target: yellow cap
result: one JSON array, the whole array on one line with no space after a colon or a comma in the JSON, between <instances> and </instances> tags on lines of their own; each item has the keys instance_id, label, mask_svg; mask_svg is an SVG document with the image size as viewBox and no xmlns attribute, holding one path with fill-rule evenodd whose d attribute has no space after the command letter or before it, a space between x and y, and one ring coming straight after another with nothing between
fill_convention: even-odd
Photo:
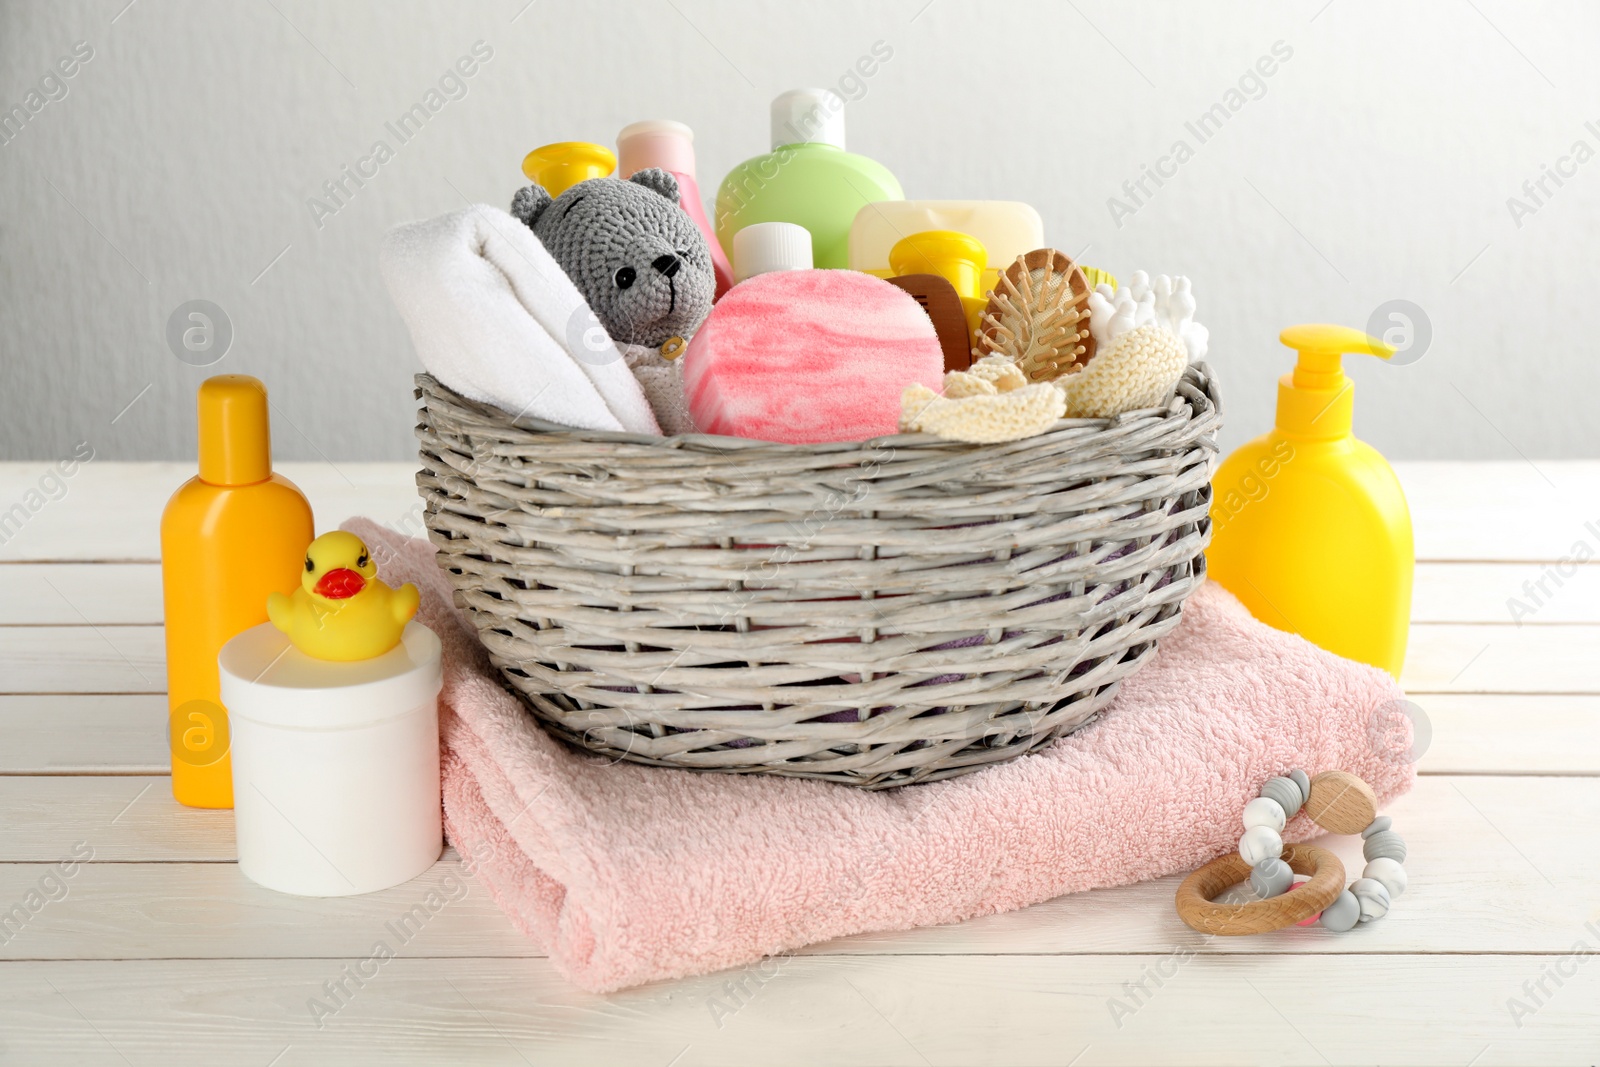
<instances>
[{"instance_id":1,"label":"yellow cap","mask_svg":"<svg viewBox=\"0 0 1600 1067\"><path fill-rule=\"evenodd\" d=\"M613 152L601 145L584 142L560 142L539 147L528 153L522 163L522 171L527 178L543 187L554 198L574 185L589 179L609 176L615 170L617 161Z\"/></svg>"},{"instance_id":2,"label":"yellow cap","mask_svg":"<svg viewBox=\"0 0 1600 1067\"><path fill-rule=\"evenodd\" d=\"M1091 288L1096 288L1101 284L1107 284L1114 290L1120 287L1117 278L1109 272L1082 264L1078 264Z\"/></svg>"},{"instance_id":3,"label":"yellow cap","mask_svg":"<svg viewBox=\"0 0 1600 1067\"><path fill-rule=\"evenodd\" d=\"M935 230L920 232L899 240L889 251L889 265L894 276L917 274L935 274L948 280L959 296L968 299L980 298L982 277L987 265L987 252L982 242L967 234L955 231Z\"/></svg>"},{"instance_id":4,"label":"yellow cap","mask_svg":"<svg viewBox=\"0 0 1600 1067\"><path fill-rule=\"evenodd\" d=\"M198 390L199 474L202 481L217 486L243 486L267 480L272 474L268 401L264 384L254 377L243 375L220 375L205 380Z\"/></svg>"},{"instance_id":5,"label":"yellow cap","mask_svg":"<svg viewBox=\"0 0 1600 1067\"><path fill-rule=\"evenodd\" d=\"M1353 384L1342 370L1342 354L1367 354L1389 359L1395 350L1380 340L1355 329L1330 324L1302 324L1285 329L1280 335L1280 342L1298 352L1295 371L1280 378L1276 422L1279 430L1290 437L1306 440L1329 440L1351 435L1353 415Z\"/></svg>"}]
</instances>

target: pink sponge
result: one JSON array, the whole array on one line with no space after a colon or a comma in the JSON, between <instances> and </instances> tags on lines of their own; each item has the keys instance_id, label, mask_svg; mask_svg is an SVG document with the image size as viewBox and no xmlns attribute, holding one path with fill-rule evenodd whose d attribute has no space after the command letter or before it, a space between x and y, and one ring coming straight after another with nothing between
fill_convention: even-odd
<instances>
[{"instance_id":1,"label":"pink sponge","mask_svg":"<svg viewBox=\"0 0 1600 1067\"><path fill-rule=\"evenodd\" d=\"M902 391L914 382L939 390L945 361L932 323L910 294L873 276L846 270L800 270L762 274L738 284L722 298L692 340L684 357L684 384L691 415L702 432L788 443L813 443L856 440L897 433Z\"/></svg>"}]
</instances>

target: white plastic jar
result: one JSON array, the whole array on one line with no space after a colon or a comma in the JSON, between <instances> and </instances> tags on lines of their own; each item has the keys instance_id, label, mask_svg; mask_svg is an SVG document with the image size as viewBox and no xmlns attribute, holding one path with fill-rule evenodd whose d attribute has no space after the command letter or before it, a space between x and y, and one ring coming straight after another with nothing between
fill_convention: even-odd
<instances>
[{"instance_id":1,"label":"white plastic jar","mask_svg":"<svg viewBox=\"0 0 1600 1067\"><path fill-rule=\"evenodd\" d=\"M237 850L241 873L266 888L303 896L340 896L378 891L414 878L437 861L442 851L437 697L442 685L440 641L430 629L414 620L406 625L400 645L384 655L365 661L337 662L316 659L294 648L285 635L266 622L231 639L220 652L221 698L230 720Z\"/></svg>"}]
</instances>

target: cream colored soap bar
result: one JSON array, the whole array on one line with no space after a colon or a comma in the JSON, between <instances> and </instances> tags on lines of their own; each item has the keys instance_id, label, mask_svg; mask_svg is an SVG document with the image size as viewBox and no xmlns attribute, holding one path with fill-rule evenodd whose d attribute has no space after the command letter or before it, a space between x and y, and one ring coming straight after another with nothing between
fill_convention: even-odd
<instances>
[{"instance_id":1,"label":"cream colored soap bar","mask_svg":"<svg viewBox=\"0 0 1600 1067\"><path fill-rule=\"evenodd\" d=\"M911 200L871 202L857 212L849 232L849 268L883 277L890 277L889 251L901 238L924 231L954 231L970 235L984 244L989 264L982 281L982 292L992 289L1000 274L1021 255L1044 246L1042 219L1034 208L1023 202L979 200Z\"/></svg>"}]
</instances>

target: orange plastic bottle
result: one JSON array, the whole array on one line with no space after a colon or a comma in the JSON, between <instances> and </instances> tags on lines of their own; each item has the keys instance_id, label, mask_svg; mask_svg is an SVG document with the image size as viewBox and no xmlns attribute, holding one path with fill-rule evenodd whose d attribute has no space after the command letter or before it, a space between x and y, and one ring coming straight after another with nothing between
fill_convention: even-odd
<instances>
[{"instance_id":1,"label":"orange plastic bottle","mask_svg":"<svg viewBox=\"0 0 1600 1067\"><path fill-rule=\"evenodd\" d=\"M198 390L199 475L183 484L169 501L160 523L173 795L181 804L205 808L232 808L233 798L227 715L219 700L218 654L223 644L243 630L266 621L269 593L288 593L299 587L305 550L315 534L310 504L293 482L272 473L268 403L264 385L252 376L225 375L208 378Z\"/></svg>"}]
</instances>

